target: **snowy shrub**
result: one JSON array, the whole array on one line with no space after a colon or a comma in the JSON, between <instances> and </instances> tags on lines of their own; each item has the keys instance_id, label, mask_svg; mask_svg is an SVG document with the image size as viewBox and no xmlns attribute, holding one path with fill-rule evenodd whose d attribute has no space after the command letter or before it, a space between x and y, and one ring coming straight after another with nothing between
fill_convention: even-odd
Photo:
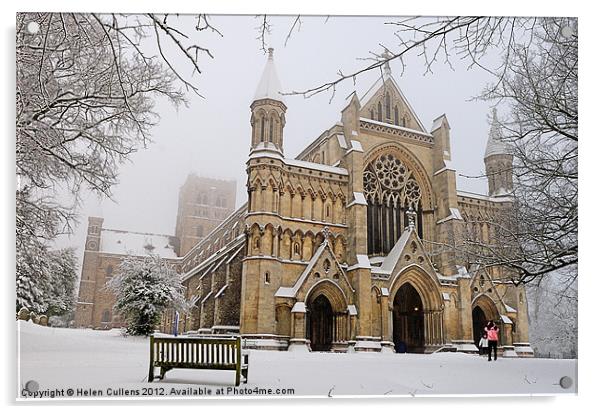
<instances>
[{"instance_id":1,"label":"snowy shrub","mask_svg":"<svg viewBox=\"0 0 602 414\"><path fill-rule=\"evenodd\" d=\"M107 284L107 289L115 294L116 298L114 309L124 317L128 324L127 333L133 335L148 335L153 332L162 312L169 306L186 313L189 307L184 295L184 287L181 282L181 276L165 261L155 254L144 257L128 257L122 261L115 274Z\"/></svg>"},{"instance_id":2,"label":"snowy shrub","mask_svg":"<svg viewBox=\"0 0 602 414\"><path fill-rule=\"evenodd\" d=\"M54 315L56 316L50 316L48 320L48 324L50 327L54 327L63 328L68 327L68 322L64 316L58 316Z\"/></svg>"}]
</instances>

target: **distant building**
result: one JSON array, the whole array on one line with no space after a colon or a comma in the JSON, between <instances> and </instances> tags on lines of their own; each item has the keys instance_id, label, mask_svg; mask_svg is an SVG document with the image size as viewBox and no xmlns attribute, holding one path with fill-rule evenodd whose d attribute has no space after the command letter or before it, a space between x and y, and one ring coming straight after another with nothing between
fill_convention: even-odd
<instances>
[{"instance_id":1,"label":"distant building","mask_svg":"<svg viewBox=\"0 0 602 414\"><path fill-rule=\"evenodd\" d=\"M76 326L101 328L122 326L123 322L121 318L113 313L114 297L112 293L104 289L107 281L117 270L122 260L128 256L144 256L151 253L158 255L174 265L178 270L180 261L177 255L187 253L191 247L207 235L227 216L234 210L236 192L236 182L202 177L190 174L180 189L175 236L107 229L103 227L104 218L98 217L89 217L78 299L76 305L75 322Z\"/></svg>"},{"instance_id":2,"label":"distant building","mask_svg":"<svg viewBox=\"0 0 602 414\"><path fill-rule=\"evenodd\" d=\"M234 211L236 195L236 182L232 181L212 179L190 174L181 187L179 193L178 208L175 235L179 243L177 250L178 256L183 256L204 237Z\"/></svg>"}]
</instances>

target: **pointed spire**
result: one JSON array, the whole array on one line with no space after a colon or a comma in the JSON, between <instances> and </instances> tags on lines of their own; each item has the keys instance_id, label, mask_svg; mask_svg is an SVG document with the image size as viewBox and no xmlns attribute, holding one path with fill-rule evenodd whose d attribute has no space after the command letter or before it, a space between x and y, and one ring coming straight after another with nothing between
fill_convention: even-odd
<instances>
[{"instance_id":1,"label":"pointed spire","mask_svg":"<svg viewBox=\"0 0 602 414\"><path fill-rule=\"evenodd\" d=\"M273 54L274 50L273 48L268 48L268 59L262 75L255 93L254 101L262 99L271 99L285 103L284 97L281 93L282 89L275 67Z\"/></svg>"},{"instance_id":2,"label":"pointed spire","mask_svg":"<svg viewBox=\"0 0 602 414\"><path fill-rule=\"evenodd\" d=\"M484 158L494 155L507 155L511 154L510 150L507 144L502 141L503 137L502 126L497 117L497 109L493 107L492 114L492 119L490 131Z\"/></svg>"}]
</instances>

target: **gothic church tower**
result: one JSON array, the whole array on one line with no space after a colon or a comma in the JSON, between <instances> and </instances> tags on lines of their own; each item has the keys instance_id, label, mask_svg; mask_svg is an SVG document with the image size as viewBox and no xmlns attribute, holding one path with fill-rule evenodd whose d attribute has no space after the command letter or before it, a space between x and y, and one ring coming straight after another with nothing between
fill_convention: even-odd
<instances>
[{"instance_id":1,"label":"gothic church tower","mask_svg":"<svg viewBox=\"0 0 602 414\"><path fill-rule=\"evenodd\" d=\"M273 48L269 48L268 59L261 77L251 107L251 123L252 129L251 146L247 168L248 209L245 221L247 237L247 247L246 256L243 262L241 298L241 333L245 334L262 332L268 333L273 331L274 292L279 285L282 273L279 262L276 258L278 254L278 236L275 231L279 224L275 218L280 203L280 189L277 183L267 177L279 176L284 168L283 133L286 108L281 91L281 86L274 63Z\"/></svg>"}]
</instances>

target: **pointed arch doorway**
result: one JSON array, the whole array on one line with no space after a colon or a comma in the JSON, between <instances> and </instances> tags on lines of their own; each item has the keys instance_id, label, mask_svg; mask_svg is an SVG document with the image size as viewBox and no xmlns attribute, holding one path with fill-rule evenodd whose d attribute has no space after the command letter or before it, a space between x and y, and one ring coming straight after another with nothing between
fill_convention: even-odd
<instances>
[{"instance_id":1,"label":"pointed arch doorway","mask_svg":"<svg viewBox=\"0 0 602 414\"><path fill-rule=\"evenodd\" d=\"M308 338L310 339L312 351L330 351L333 341L333 318L334 314L332 306L329 300L324 295L320 294L310 303L308 311Z\"/></svg>"},{"instance_id":2,"label":"pointed arch doorway","mask_svg":"<svg viewBox=\"0 0 602 414\"><path fill-rule=\"evenodd\" d=\"M393 340L396 352L401 353L407 352L412 353L423 353L425 349L424 314L424 306L417 290L409 283L406 283L398 289L393 302Z\"/></svg>"},{"instance_id":3,"label":"pointed arch doorway","mask_svg":"<svg viewBox=\"0 0 602 414\"><path fill-rule=\"evenodd\" d=\"M480 306L475 306L472 311L473 329L473 340L476 346L478 347L479 342L484 332L484 330L487 320L485 313Z\"/></svg>"},{"instance_id":4,"label":"pointed arch doorway","mask_svg":"<svg viewBox=\"0 0 602 414\"><path fill-rule=\"evenodd\" d=\"M473 339L476 345L477 344L484 331L485 326L489 320L493 320L500 328L502 325L500 314L492 298L483 294L474 299L473 300L473 308L472 312L473 326ZM503 343L501 338L503 329L500 333L500 343Z\"/></svg>"}]
</instances>

